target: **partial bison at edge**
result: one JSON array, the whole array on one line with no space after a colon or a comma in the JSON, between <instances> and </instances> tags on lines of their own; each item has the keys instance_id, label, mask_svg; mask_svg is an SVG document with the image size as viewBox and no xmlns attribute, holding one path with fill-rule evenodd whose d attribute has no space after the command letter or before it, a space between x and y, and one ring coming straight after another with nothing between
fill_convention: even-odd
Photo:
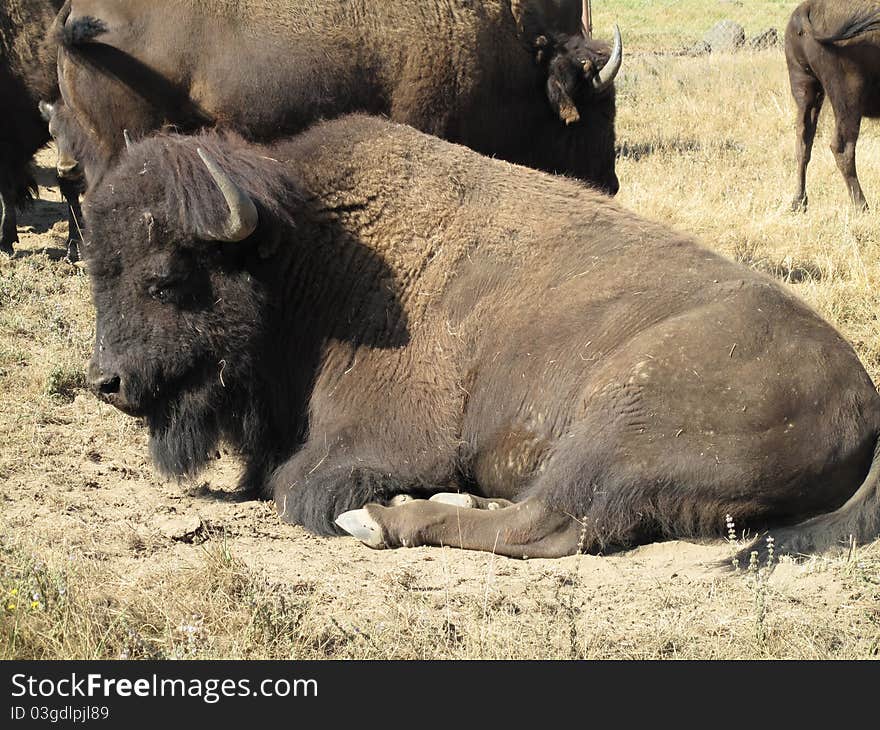
<instances>
[{"instance_id":1,"label":"partial bison at edge","mask_svg":"<svg viewBox=\"0 0 880 730\"><path fill-rule=\"evenodd\" d=\"M809 0L797 7L790 18L785 37L785 51L792 93L797 106L797 189L791 206L794 211L805 209L808 201L806 190L806 172L810 159L820 111L826 95L833 108L836 126L830 147L853 203L858 209L867 209L867 204L857 176L855 153L862 117L880 118L880 2L843 2L839 0Z\"/></svg>"},{"instance_id":2,"label":"partial bison at edge","mask_svg":"<svg viewBox=\"0 0 880 730\"><path fill-rule=\"evenodd\" d=\"M62 4L62 0L4 0L0 5L0 251L11 256L14 252L13 244L18 241L16 208L25 207L37 192L37 185L33 175L32 156L50 140L46 122L41 117L37 106L41 98L54 98L58 95L55 58L50 48L43 45L43 38ZM71 231L68 242L68 258L76 259L76 227L72 220L78 213L78 194L62 181L61 191L72 208L70 213Z\"/></svg>"},{"instance_id":3,"label":"partial bison at edge","mask_svg":"<svg viewBox=\"0 0 880 730\"><path fill-rule=\"evenodd\" d=\"M168 475L195 475L223 441L237 447L246 463L241 485L274 497L281 518L323 535L348 531L372 546L450 545L520 557L547 557L608 550L665 538L721 535L726 513L749 530L772 528L778 549L819 550L853 535L859 543L875 537L878 525L880 397L851 347L830 325L774 281L707 250L683 235L638 217L577 183L477 155L470 150L377 118L350 115L265 148L230 135L158 136L135 144L85 201L90 242L84 247L97 314L91 385L102 399L149 424L153 461Z\"/></svg>"},{"instance_id":4,"label":"partial bison at edge","mask_svg":"<svg viewBox=\"0 0 880 730\"><path fill-rule=\"evenodd\" d=\"M234 130L255 141L268 142L303 130L315 121L353 112L379 114L486 154L550 172L574 176L613 195L619 186L615 170L615 78L622 64L622 40L616 30L613 45L584 37L580 22L581 0L400 0L376 2L357 0L283 0L273 3L246 1L222 4L209 0L71 0L58 25L60 87L67 112L91 146L83 165L89 185L98 179L124 148L124 129L134 141L165 126L186 134L210 127ZM58 139L60 147L77 147L70 140Z\"/></svg>"}]
</instances>

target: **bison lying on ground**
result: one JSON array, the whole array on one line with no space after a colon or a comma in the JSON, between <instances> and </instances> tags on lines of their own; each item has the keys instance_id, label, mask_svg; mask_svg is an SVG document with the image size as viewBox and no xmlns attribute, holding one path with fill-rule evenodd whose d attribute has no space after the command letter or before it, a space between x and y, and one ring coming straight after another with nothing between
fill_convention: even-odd
<instances>
[{"instance_id":1,"label":"bison lying on ground","mask_svg":"<svg viewBox=\"0 0 880 730\"><path fill-rule=\"evenodd\" d=\"M831 148L855 206L864 210L867 206L856 172L855 150L862 117L880 117L880 3L874 1L844 2L837 0L807 0L793 12L786 31L785 48L792 93L797 105L797 146L798 174L797 189L792 205L793 210L806 209L806 171L810 158L820 110L826 94L832 103L836 124Z\"/></svg>"},{"instance_id":2,"label":"bison lying on ground","mask_svg":"<svg viewBox=\"0 0 880 730\"><path fill-rule=\"evenodd\" d=\"M59 77L64 100L81 128L90 132L100 164L85 165L88 180L96 180L123 148L123 128L135 139L168 125L183 133L214 125L243 132L250 139L269 141L303 129L314 121L354 111L382 114L490 155L582 179L613 195L616 191L614 128L615 106L613 80L621 65L621 40L617 31L614 48L582 37L579 18L580 0L405 0L367 3L349 0L287 0L273 4L251 0L222 4L200 0L134 0L124 3L107 0L72 0L60 23Z\"/></svg>"},{"instance_id":3,"label":"bison lying on ground","mask_svg":"<svg viewBox=\"0 0 880 730\"><path fill-rule=\"evenodd\" d=\"M347 530L373 546L452 545L516 556L563 556L582 548L597 551L671 537L720 534L726 513L751 530L815 520L776 531L777 544L789 550L818 549L851 535L861 542L878 530L880 398L850 345L832 327L775 282L616 206L611 200L568 180L504 163L378 118L350 115L267 148L232 136L159 136L136 143L85 200L90 242L84 247L96 308L96 345L88 377L100 398L149 423L153 461L167 474L195 475L223 440L237 447L247 464L241 484L274 496L281 518L324 535ZM394 496L439 496L391 507Z\"/></svg>"}]
</instances>

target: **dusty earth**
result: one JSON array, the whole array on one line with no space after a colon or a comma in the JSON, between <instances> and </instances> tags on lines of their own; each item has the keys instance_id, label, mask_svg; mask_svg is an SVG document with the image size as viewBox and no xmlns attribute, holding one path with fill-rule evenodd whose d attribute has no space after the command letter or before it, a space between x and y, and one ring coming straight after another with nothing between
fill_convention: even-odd
<instances>
[{"instance_id":1,"label":"dusty earth","mask_svg":"<svg viewBox=\"0 0 880 730\"><path fill-rule=\"evenodd\" d=\"M173 656L214 657L651 657L868 657L878 654L880 551L874 546L798 564L785 560L772 572L745 568L730 576L712 568L735 552L730 542L653 544L620 555L520 561L437 547L375 552L348 538L324 539L279 522L270 503L241 500L232 490L238 470L234 455L223 454L209 474L190 484L159 479L148 461L145 429L85 392L82 372L94 335L87 280L82 268L62 261L66 230L65 211L51 178L52 151L40 154L41 199L21 216L18 254L0 262L0 584L6 602L0 652L3 657Z\"/></svg>"}]
</instances>

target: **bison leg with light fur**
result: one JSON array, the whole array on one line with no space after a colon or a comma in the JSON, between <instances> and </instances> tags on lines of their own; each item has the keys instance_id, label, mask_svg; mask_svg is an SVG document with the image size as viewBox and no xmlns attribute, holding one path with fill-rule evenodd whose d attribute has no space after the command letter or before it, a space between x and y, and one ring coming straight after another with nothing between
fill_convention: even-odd
<instances>
[{"instance_id":1,"label":"bison leg with light fur","mask_svg":"<svg viewBox=\"0 0 880 730\"><path fill-rule=\"evenodd\" d=\"M453 505L458 507L491 510L501 509L512 506L514 503L504 499L482 497L464 492L455 493L447 492L441 492L431 497L430 500L436 502Z\"/></svg>"},{"instance_id":2,"label":"bison leg with light fur","mask_svg":"<svg viewBox=\"0 0 880 730\"><path fill-rule=\"evenodd\" d=\"M371 547L412 547L424 545L445 546L484 551L517 558L554 558L576 553L582 528L580 523L567 515L551 510L534 498L502 509L490 510L464 508L431 500L421 500L396 507L384 507L373 504L340 515L336 524Z\"/></svg>"}]
</instances>

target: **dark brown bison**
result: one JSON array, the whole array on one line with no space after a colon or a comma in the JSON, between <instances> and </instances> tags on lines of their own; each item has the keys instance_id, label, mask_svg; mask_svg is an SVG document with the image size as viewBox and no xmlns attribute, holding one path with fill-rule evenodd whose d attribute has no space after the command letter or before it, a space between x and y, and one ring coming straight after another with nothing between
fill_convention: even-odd
<instances>
[{"instance_id":1,"label":"dark brown bison","mask_svg":"<svg viewBox=\"0 0 880 730\"><path fill-rule=\"evenodd\" d=\"M55 99L59 96L55 57L52 46L43 44L43 39L63 0L10 0L0 5L0 98L4 103L3 113L0 117L0 250L9 255L13 254L13 244L18 240L15 208L27 204L36 189L31 167L31 159L36 151L48 142L50 137L47 123L38 110L38 100ZM80 183L72 176L59 176L59 188L68 205L69 232L66 257L72 261L78 257L79 225L82 216L79 206Z\"/></svg>"},{"instance_id":2,"label":"dark brown bison","mask_svg":"<svg viewBox=\"0 0 880 730\"><path fill-rule=\"evenodd\" d=\"M36 189L30 163L35 152L49 141L46 124L41 118L37 106L41 90L54 85L49 76L41 72L54 66L51 60L41 56L41 42L58 9L59 3L55 6L47 0L7 0L0 5L0 98L2 105L0 116L0 251L12 255L14 243L18 240L15 209L28 201Z\"/></svg>"},{"instance_id":3,"label":"dark brown bison","mask_svg":"<svg viewBox=\"0 0 880 730\"><path fill-rule=\"evenodd\" d=\"M818 315L769 278L742 267L570 180L508 164L375 117L348 116L265 148L232 136L157 136L134 144L85 200L91 242L84 247L96 308L96 345L88 377L100 398L149 424L153 460L166 474L195 475L223 441L237 447L246 462L241 484L274 496L281 518L323 535L346 530L373 546L452 545L516 556L554 556L612 549L664 538L720 534L726 514L750 529L776 528L777 545L789 550L819 549L851 535L861 542L876 536L880 511L880 397L850 345ZM401 495L433 497L400 505Z\"/></svg>"},{"instance_id":4,"label":"dark brown bison","mask_svg":"<svg viewBox=\"0 0 880 730\"><path fill-rule=\"evenodd\" d=\"M874 1L808 0L794 10L786 30L785 49L792 93L797 105L797 155L798 173L797 188L792 205L793 210L805 209L807 205L806 170L810 159L819 114L826 94L833 108L836 124L831 148L854 205L861 209L868 208L857 176L855 152L862 117L880 117L880 3Z\"/></svg>"},{"instance_id":5,"label":"dark brown bison","mask_svg":"<svg viewBox=\"0 0 880 730\"><path fill-rule=\"evenodd\" d=\"M95 180L122 149L124 128L134 140L165 126L187 133L209 125L236 130L250 139L268 141L303 129L314 121L352 111L380 114L493 156L586 180L611 195L616 192L614 133L615 102L613 80L621 65L621 39L616 31L614 48L583 37L580 26L581 0L403 0L369 3L351 0L287 0L271 4L251 0L223 5L203 0L72 0L61 16L59 74L63 98L72 117L91 138L104 165L86 164L86 177Z\"/></svg>"}]
</instances>

